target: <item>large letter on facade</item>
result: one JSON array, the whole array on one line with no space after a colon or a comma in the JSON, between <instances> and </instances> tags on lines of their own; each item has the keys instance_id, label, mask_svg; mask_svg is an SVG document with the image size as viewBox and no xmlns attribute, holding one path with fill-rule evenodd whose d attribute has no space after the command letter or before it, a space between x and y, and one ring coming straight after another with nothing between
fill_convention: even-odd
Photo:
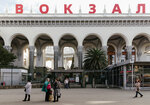
<instances>
[{"instance_id":1,"label":"large letter on facade","mask_svg":"<svg viewBox=\"0 0 150 105\"><path fill-rule=\"evenodd\" d=\"M66 3L65 5L64 3L64 13L67 14L67 10L70 14L74 13L70 10L70 8L72 5L73 4L69 4L68 8Z\"/></svg>"},{"instance_id":2,"label":"large letter on facade","mask_svg":"<svg viewBox=\"0 0 150 105\"><path fill-rule=\"evenodd\" d=\"M89 4L91 12L90 10L89 12L90 14L94 14L96 11L96 5L94 4Z\"/></svg>"},{"instance_id":3,"label":"large letter on facade","mask_svg":"<svg viewBox=\"0 0 150 105\"><path fill-rule=\"evenodd\" d=\"M47 14L49 10L49 9L48 5L44 4L43 3L40 7L40 12L43 14ZM43 7L47 8L45 9L47 10L43 11Z\"/></svg>"},{"instance_id":4,"label":"large letter on facade","mask_svg":"<svg viewBox=\"0 0 150 105\"><path fill-rule=\"evenodd\" d=\"M136 13L140 13L142 7L142 13L145 13L145 4L138 4L138 11L137 9Z\"/></svg>"},{"instance_id":5,"label":"large letter on facade","mask_svg":"<svg viewBox=\"0 0 150 105\"><path fill-rule=\"evenodd\" d=\"M21 4L16 4L16 14L22 14L23 12L23 5Z\"/></svg>"},{"instance_id":6,"label":"large letter on facade","mask_svg":"<svg viewBox=\"0 0 150 105\"><path fill-rule=\"evenodd\" d=\"M115 5L112 12L113 13L117 12L121 14L121 10L118 4L115 4Z\"/></svg>"}]
</instances>

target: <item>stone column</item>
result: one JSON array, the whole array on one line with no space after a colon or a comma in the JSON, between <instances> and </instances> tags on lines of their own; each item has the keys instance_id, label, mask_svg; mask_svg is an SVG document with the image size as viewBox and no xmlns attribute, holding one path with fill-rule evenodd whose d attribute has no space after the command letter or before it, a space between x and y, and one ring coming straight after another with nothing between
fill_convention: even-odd
<instances>
[{"instance_id":1,"label":"stone column","mask_svg":"<svg viewBox=\"0 0 150 105\"><path fill-rule=\"evenodd\" d=\"M38 67L42 67L43 65L43 52L42 52L40 47L39 49L38 47L37 52L36 65Z\"/></svg>"},{"instance_id":2,"label":"stone column","mask_svg":"<svg viewBox=\"0 0 150 105\"><path fill-rule=\"evenodd\" d=\"M104 51L105 54L107 59L108 59L107 51L108 47L109 46L102 46L101 50Z\"/></svg>"},{"instance_id":3,"label":"stone column","mask_svg":"<svg viewBox=\"0 0 150 105\"><path fill-rule=\"evenodd\" d=\"M63 62L63 52L61 51L60 50L58 62L58 67L60 67L62 69L64 67Z\"/></svg>"},{"instance_id":4,"label":"stone column","mask_svg":"<svg viewBox=\"0 0 150 105\"><path fill-rule=\"evenodd\" d=\"M127 60L132 60L132 50L133 46L126 46L127 56Z\"/></svg>"},{"instance_id":5,"label":"stone column","mask_svg":"<svg viewBox=\"0 0 150 105\"><path fill-rule=\"evenodd\" d=\"M2 47L4 48L8 51L11 52L12 47L8 45Z\"/></svg>"},{"instance_id":6,"label":"stone column","mask_svg":"<svg viewBox=\"0 0 150 105\"><path fill-rule=\"evenodd\" d=\"M33 80L34 72L34 53L35 47L33 46L29 46L29 75L30 75L32 80Z\"/></svg>"},{"instance_id":7,"label":"stone column","mask_svg":"<svg viewBox=\"0 0 150 105\"><path fill-rule=\"evenodd\" d=\"M140 60L140 56L141 58L142 52L139 50L137 50L137 58L139 62ZM135 56L136 56L136 55L135 54Z\"/></svg>"},{"instance_id":8,"label":"stone column","mask_svg":"<svg viewBox=\"0 0 150 105\"><path fill-rule=\"evenodd\" d=\"M23 59L23 49L20 47L19 46L17 53L17 57L18 63L17 61L17 66L22 67L23 67L24 62Z\"/></svg>"},{"instance_id":9,"label":"stone column","mask_svg":"<svg viewBox=\"0 0 150 105\"><path fill-rule=\"evenodd\" d=\"M59 47L58 46L54 46L54 70L58 70L58 61L59 51Z\"/></svg>"},{"instance_id":10,"label":"stone column","mask_svg":"<svg viewBox=\"0 0 150 105\"><path fill-rule=\"evenodd\" d=\"M121 54L122 56L121 52L122 54L121 50L118 50L117 53L117 58L118 58L117 62L121 62Z\"/></svg>"},{"instance_id":11,"label":"stone column","mask_svg":"<svg viewBox=\"0 0 150 105\"><path fill-rule=\"evenodd\" d=\"M82 65L83 61L82 60L82 56L83 46L78 46L78 69L82 69Z\"/></svg>"},{"instance_id":12,"label":"stone column","mask_svg":"<svg viewBox=\"0 0 150 105\"><path fill-rule=\"evenodd\" d=\"M78 68L78 51L75 51L74 58L74 68ZM82 60L83 60L83 59L82 58Z\"/></svg>"}]
</instances>

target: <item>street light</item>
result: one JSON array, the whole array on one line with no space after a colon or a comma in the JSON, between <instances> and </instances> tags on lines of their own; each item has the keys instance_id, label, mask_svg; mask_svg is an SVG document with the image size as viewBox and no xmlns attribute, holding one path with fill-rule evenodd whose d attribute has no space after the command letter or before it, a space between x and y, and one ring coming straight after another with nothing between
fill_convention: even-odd
<instances>
[{"instance_id":1,"label":"street light","mask_svg":"<svg viewBox=\"0 0 150 105\"><path fill-rule=\"evenodd\" d=\"M133 78L134 80L133 75L134 77L133 71L134 73L133 67L134 61L130 59L131 66L132 74L132 90L133 88Z\"/></svg>"}]
</instances>

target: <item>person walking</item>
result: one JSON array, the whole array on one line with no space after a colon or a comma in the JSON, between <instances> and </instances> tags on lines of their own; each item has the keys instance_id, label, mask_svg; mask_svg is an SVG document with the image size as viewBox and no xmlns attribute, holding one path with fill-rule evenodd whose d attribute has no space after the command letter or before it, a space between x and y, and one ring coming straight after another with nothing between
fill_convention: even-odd
<instances>
[{"instance_id":1,"label":"person walking","mask_svg":"<svg viewBox=\"0 0 150 105\"><path fill-rule=\"evenodd\" d=\"M58 90L59 89L60 89L58 82L58 80L56 78L55 81L53 85L54 95L54 101L52 102L58 102L59 101Z\"/></svg>"},{"instance_id":2,"label":"person walking","mask_svg":"<svg viewBox=\"0 0 150 105\"><path fill-rule=\"evenodd\" d=\"M138 95L139 93L142 98L143 96L144 95L140 93L140 86L141 84L139 80L137 79L135 84L136 96L135 94L134 98L138 97Z\"/></svg>"},{"instance_id":3,"label":"person walking","mask_svg":"<svg viewBox=\"0 0 150 105\"><path fill-rule=\"evenodd\" d=\"M60 79L57 79L58 87L58 98L61 98L61 91L60 93L61 84Z\"/></svg>"},{"instance_id":4,"label":"person walking","mask_svg":"<svg viewBox=\"0 0 150 105\"><path fill-rule=\"evenodd\" d=\"M31 80L28 80L27 84L25 86L25 91L24 89L25 93L25 97L23 101L26 101L26 100L28 96L28 100L27 101L30 101L31 88L32 88Z\"/></svg>"},{"instance_id":5,"label":"person walking","mask_svg":"<svg viewBox=\"0 0 150 105\"><path fill-rule=\"evenodd\" d=\"M65 88L67 88L68 90L69 86L69 79L67 77L64 82Z\"/></svg>"},{"instance_id":6,"label":"person walking","mask_svg":"<svg viewBox=\"0 0 150 105\"><path fill-rule=\"evenodd\" d=\"M46 94L45 95L45 100L46 102L49 101L49 93L47 89L48 84L50 83L50 79L48 78L47 78L42 88L42 92L43 90Z\"/></svg>"}]
</instances>

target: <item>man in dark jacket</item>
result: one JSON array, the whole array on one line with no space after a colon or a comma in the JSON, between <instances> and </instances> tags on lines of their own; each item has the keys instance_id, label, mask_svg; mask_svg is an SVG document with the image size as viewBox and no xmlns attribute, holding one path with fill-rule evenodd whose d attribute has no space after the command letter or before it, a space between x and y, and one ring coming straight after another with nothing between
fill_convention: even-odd
<instances>
[{"instance_id":1,"label":"man in dark jacket","mask_svg":"<svg viewBox=\"0 0 150 105\"><path fill-rule=\"evenodd\" d=\"M57 103L59 99L58 94L58 89L60 89L58 82L58 80L56 78L55 81L53 85L54 93L54 101L52 102L56 102L57 100Z\"/></svg>"}]
</instances>

